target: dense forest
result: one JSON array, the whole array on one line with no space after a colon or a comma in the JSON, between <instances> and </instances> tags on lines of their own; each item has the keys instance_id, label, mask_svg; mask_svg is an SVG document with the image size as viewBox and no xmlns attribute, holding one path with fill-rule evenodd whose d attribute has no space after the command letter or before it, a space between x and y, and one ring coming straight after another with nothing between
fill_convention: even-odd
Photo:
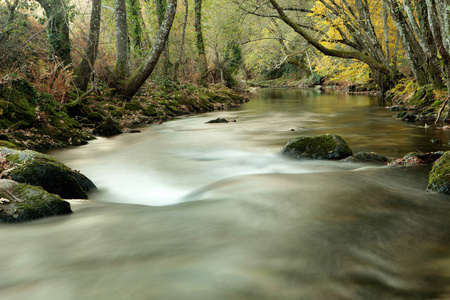
<instances>
[{"instance_id":1,"label":"dense forest","mask_svg":"<svg viewBox=\"0 0 450 300\"><path fill-rule=\"evenodd\" d=\"M87 2L67 0L39 0L33 1L5 0L0 3L0 61L1 83L5 88L20 79L30 84L41 99L35 103L39 108L32 117L49 122L51 111L57 109L82 118L97 111L92 108L92 101L101 100L101 115L105 115L104 108L119 117L118 107L135 101L139 111L147 108L147 116L167 116L167 112L176 114L180 100L184 110L194 112L216 108L218 99L235 92L242 93L246 86L284 85L297 87L332 86L352 92L377 91L395 100L400 96L412 98L411 106L421 109L432 106L434 119L438 119L447 102L450 83L450 5L448 0L399 1L395 0L371 1L365 0L271 1L155 0L94 0ZM24 120L11 120L1 125L5 135L15 128L14 124ZM204 107L199 107L203 99L214 99ZM9 106L2 104L2 113L5 117ZM194 93L194 100L184 99ZM214 89L215 96L207 95ZM152 106L147 105L150 98Z\"/></svg>"}]
</instances>

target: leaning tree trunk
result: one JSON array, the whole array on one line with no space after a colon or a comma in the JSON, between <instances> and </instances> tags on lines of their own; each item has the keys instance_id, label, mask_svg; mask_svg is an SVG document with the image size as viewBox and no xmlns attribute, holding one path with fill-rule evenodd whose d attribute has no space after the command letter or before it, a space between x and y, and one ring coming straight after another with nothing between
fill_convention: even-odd
<instances>
[{"instance_id":1,"label":"leaning tree trunk","mask_svg":"<svg viewBox=\"0 0 450 300\"><path fill-rule=\"evenodd\" d=\"M144 62L139 67L122 85L117 88L116 93L117 96L127 99L131 99L152 73L156 65L168 39L175 15L177 4L177 0L169 0L164 19L159 29L157 37L150 52Z\"/></svg>"},{"instance_id":2,"label":"leaning tree trunk","mask_svg":"<svg viewBox=\"0 0 450 300\"><path fill-rule=\"evenodd\" d=\"M116 76L116 80L121 81L128 77L130 73L130 55L128 35L127 15L126 8L126 4L125 0L115 0L115 10L116 32L116 63L114 69L114 75Z\"/></svg>"},{"instance_id":3,"label":"leaning tree trunk","mask_svg":"<svg viewBox=\"0 0 450 300\"><path fill-rule=\"evenodd\" d=\"M69 27L69 23L67 13L67 6L65 0L36 0L43 8L49 21L47 26L48 36L49 42L52 48L51 50L52 54L61 60L64 64L66 66L70 65L72 61L71 58L71 47L69 34L70 32Z\"/></svg>"},{"instance_id":4,"label":"leaning tree trunk","mask_svg":"<svg viewBox=\"0 0 450 300\"><path fill-rule=\"evenodd\" d=\"M100 31L101 15L101 0L92 0L92 5L90 25L90 29L87 42L87 46L85 50L85 53L80 64L74 72L74 82L76 87L83 91L86 91L89 81L91 73L94 69L93 67L95 63L97 57Z\"/></svg>"},{"instance_id":5,"label":"leaning tree trunk","mask_svg":"<svg viewBox=\"0 0 450 300\"><path fill-rule=\"evenodd\" d=\"M199 83L202 84L207 84L207 62L204 42L201 22L202 12L201 14L202 4L202 0L194 0L195 20L195 24L194 24L196 35L196 40L198 59L198 66L200 74Z\"/></svg>"}]
</instances>

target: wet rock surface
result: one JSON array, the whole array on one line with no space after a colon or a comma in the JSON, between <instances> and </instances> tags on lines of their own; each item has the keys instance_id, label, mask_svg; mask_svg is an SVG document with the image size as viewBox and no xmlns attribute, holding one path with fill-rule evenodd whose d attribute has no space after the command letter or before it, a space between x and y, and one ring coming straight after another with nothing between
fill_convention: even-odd
<instances>
[{"instance_id":1,"label":"wet rock surface","mask_svg":"<svg viewBox=\"0 0 450 300\"><path fill-rule=\"evenodd\" d=\"M6 178L23 183L36 186L40 186L50 193L57 194L63 198L72 199L87 199L87 192L97 188L92 181L82 174L68 167L59 161L52 157L35 151L29 150L20 151L7 148L0 148L1 174L2 178Z\"/></svg>"},{"instance_id":2,"label":"wet rock surface","mask_svg":"<svg viewBox=\"0 0 450 300\"><path fill-rule=\"evenodd\" d=\"M6 179L0 179L0 223L13 223L30 221L46 217L57 215L63 215L72 213L69 203L57 196L46 192L43 188L20 183Z\"/></svg>"},{"instance_id":3,"label":"wet rock surface","mask_svg":"<svg viewBox=\"0 0 450 300\"><path fill-rule=\"evenodd\" d=\"M281 152L282 155L296 159L318 159L325 160L342 159L352 155L352 151L343 138L338 135L327 134L311 137L300 137L291 141L285 146Z\"/></svg>"}]
</instances>

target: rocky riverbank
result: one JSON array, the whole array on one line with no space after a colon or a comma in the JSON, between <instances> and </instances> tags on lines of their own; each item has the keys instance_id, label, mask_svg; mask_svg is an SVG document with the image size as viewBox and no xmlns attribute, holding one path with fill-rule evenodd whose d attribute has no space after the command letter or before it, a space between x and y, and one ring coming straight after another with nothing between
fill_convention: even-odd
<instances>
[{"instance_id":1,"label":"rocky riverbank","mask_svg":"<svg viewBox=\"0 0 450 300\"><path fill-rule=\"evenodd\" d=\"M129 102L125 102L108 95L107 91L99 92L87 98L81 104L73 105L74 101L77 97L76 91L69 95L65 103L57 102L52 95L38 93L28 81L18 77L3 78L0 84L0 146L25 149L44 150L85 144L97 135L110 135L125 132L130 132L129 128L138 125L164 122L177 116L193 114L236 107L248 100L245 95L219 85L212 85L206 88L188 84L170 84L149 85Z\"/></svg>"}]
</instances>

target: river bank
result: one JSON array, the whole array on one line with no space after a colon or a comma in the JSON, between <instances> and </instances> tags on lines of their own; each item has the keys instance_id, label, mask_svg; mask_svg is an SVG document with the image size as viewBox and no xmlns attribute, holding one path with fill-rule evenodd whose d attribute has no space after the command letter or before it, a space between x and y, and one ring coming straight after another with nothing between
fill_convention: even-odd
<instances>
[{"instance_id":1,"label":"river bank","mask_svg":"<svg viewBox=\"0 0 450 300\"><path fill-rule=\"evenodd\" d=\"M78 96L76 92L68 93L67 99L63 102L57 101L53 95L46 93L40 93L26 80L20 77L4 76L0 82L0 114L2 118L0 122L0 146L14 148L38 150L38 151L82 145L100 135L104 136L121 133L134 132L131 128L137 125L160 123L181 115L190 115L209 111L229 109L248 101L245 92L232 90L221 85L211 85L207 87L172 82L163 84L148 84L132 101L126 102L116 99L111 95L111 91L98 91L78 105L71 105Z\"/></svg>"},{"instance_id":2,"label":"river bank","mask_svg":"<svg viewBox=\"0 0 450 300\"><path fill-rule=\"evenodd\" d=\"M437 123L436 128L446 130L450 129L450 127L444 125L448 122L449 107L447 106L449 94L447 90L435 90L431 85L419 86L413 78L405 78L400 80L398 84L384 95L380 92L378 86L372 81L365 83L339 82L325 78L317 78L297 79L293 77L286 76L271 80L266 80L250 82L249 86L265 88L275 87L306 88L313 89L318 92L329 91L335 91L355 95L366 95L382 97L393 113L393 117L403 121L416 122L424 122L428 124Z\"/></svg>"}]
</instances>

